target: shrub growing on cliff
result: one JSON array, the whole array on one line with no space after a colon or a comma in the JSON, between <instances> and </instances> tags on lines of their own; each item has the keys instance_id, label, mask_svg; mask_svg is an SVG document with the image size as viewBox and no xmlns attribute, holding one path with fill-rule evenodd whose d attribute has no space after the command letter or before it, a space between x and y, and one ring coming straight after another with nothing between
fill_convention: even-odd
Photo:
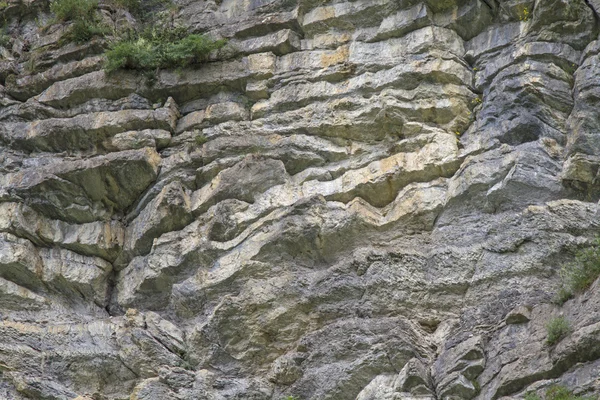
<instances>
[{"instance_id":1,"label":"shrub growing on cliff","mask_svg":"<svg viewBox=\"0 0 600 400\"><path fill-rule=\"evenodd\" d=\"M558 301L562 303L575 294L583 292L590 287L600 274L600 238L596 238L592 245L576 252L574 262L569 263L562 267L560 273L562 284L558 294Z\"/></svg>"},{"instance_id":2,"label":"shrub growing on cliff","mask_svg":"<svg viewBox=\"0 0 600 400\"><path fill-rule=\"evenodd\" d=\"M550 345L554 345L568 335L570 331L570 325L568 321L563 317L556 317L551 319L546 326L547 334L547 343Z\"/></svg>"},{"instance_id":3,"label":"shrub growing on cliff","mask_svg":"<svg viewBox=\"0 0 600 400\"><path fill-rule=\"evenodd\" d=\"M136 38L128 38L113 44L106 54L107 61L105 68L109 73L118 69L149 70L164 68L176 68L201 63L206 61L211 51L221 48L225 45L225 41L219 40L212 40L202 35L193 34L187 35L181 27L160 32L155 30L148 31Z\"/></svg>"},{"instance_id":4,"label":"shrub growing on cliff","mask_svg":"<svg viewBox=\"0 0 600 400\"><path fill-rule=\"evenodd\" d=\"M107 61L105 67L108 73L119 69L137 69L142 70L149 69L153 69L157 67L157 61L151 43L143 39L139 39L135 41L125 40L114 44L106 53Z\"/></svg>"},{"instance_id":5,"label":"shrub growing on cliff","mask_svg":"<svg viewBox=\"0 0 600 400\"><path fill-rule=\"evenodd\" d=\"M181 67L194 64L198 64L206 61L211 51L219 49L225 45L225 41L221 40L215 41L201 35L192 34L166 47L163 57L163 61L165 65L176 65Z\"/></svg>"},{"instance_id":6,"label":"shrub growing on cliff","mask_svg":"<svg viewBox=\"0 0 600 400\"><path fill-rule=\"evenodd\" d=\"M104 36L110 32L110 29L106 26L95 20L77 20L70 28L66 35L64 36L64 40L73 42L78 43L84 43L89 41L95 37L100 37Z\"/></svg>"},{"instance_id":7,"label":"shrub growing on cliff","mask_svg":"<svg viewBox=\"0 0 600 400\"><path fill-rule=\"evenodd\" d=\"M72 21L73 23L61 40L63 42L69 42L84 43L96 36L105 36L109 31L108 27L102 24L96 12L98 8L98 4L97 0L53 0L50 5L50 9L55 15L57 21Z\"/></svg>"},{"instance_id":8,"label":"shrub growing on cliff","mask_svg":"<svg viewBox=\"0 0 600 400\"><path fill-rule=\"evenodd\" d=\"M67 21L88 20L93 18L94 14L98 7L98 3L97 0L55 0L50 3L50 9L52 13L54 13L58 21Z\"/></svg>"}]
</instances>

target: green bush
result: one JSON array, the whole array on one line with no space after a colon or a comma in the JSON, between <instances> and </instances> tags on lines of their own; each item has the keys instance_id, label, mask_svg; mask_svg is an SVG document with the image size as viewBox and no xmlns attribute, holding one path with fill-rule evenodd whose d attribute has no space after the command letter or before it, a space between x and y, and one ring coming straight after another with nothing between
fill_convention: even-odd
<instances>
[{"instance_id":1,"label":"green bush","mask_svg":"<svg viewBox=\"0 0 600 400\"><path fill-rule=\"evenodd\" d=\"M151 43L141 38L135 41L126 40L114 44L105 54L107 59L105 67L108 72L112 72L119 69L128 69L147 70L157 68L157 59Z\"/></svg>"},{"instance_id":2,"label":"green bush","mask_svg":"<svg viewBox=\"0 0 600 400\"><path fill-rule=\"evenodd\" d=\"M224 40L214 41L202 35L192 34L171 45L166 47L164 57L164 61L165 65L169 65L173 64L179 66L186 66L201 63L206 61L211 51L221 48L226 44Z\"/></svg>"},{"instance_id":3,"label":"green bush","mask_svg":"<svg viewBox=\"0 0 600 400\"><path fill-rule=\"evenodd\" d=\"M86 20L93 19L94 14L98 7L98 3L97 0L55 0L50 3L50 9L52 13L54 13L58 21L67 21Z\"/></svg>"},{"instance_id":4,"label":"green bush","mask_svg":"<svg viewBox=\"0 0 600 400\"><path fill-rule=\"evenodd\" d=\"M106 35L110 32L110 28L95 20L77 20L70 28L66 35L62 38L67 41L71 41L77 43L84 43L89 41L95 37L102 37Z\"/></svg>"},{"instance_id":5,"label":"green bush","mask_svg":"<svg viewBox=\"0 0 600 400\"><path fill-rule=\"evenodd\" d=\"M567 264L563 266L560 272L562 286L558 294L558 301L563 303L575 294L583 292L590 287L600 274L600 238L596 238L591 246L577 251L575 255L575 261Z\"/></svg>"},{"instance_id":6,"label":"green bush","mask_svg":"<svg viewBox=\"0 0 600 400\"><path fill-rule=\"evenodd\" d=\"M61 41L66 42L70 41L78 43L84 43L97 36L104 36L111 31L109 28L101 23L96 13L98 6L98 0L53 0L50 5L50 9L55 15L57 21L72 21L73 23Z\"/></svg>"},{"instance_id":7,"label":"green bush","mask_svg":"<svg viewBox=\"0 0 600 400\"><path fill-rule=\"evenodd\" d=\"M546 326L547 332L547 344L552 345L558 342L566 336L570 331L570 325L568 321L563 317L556 317L551 319Z\"/></svg>"},{"instance_id":8,"label":"green bush","mask_svg":"<svg viewBox=\"0 0 600 400\"><path fill-rule=\"evenodd\" d=\"M556 385L549 388L546 392L545 400L595 400L591 397L574 396L572 392L565 387L560 385Z\"/></svg>"},{"instance_id":9,"label":"green bush","mask_svg":"<svg viewBox=\"0 0 600 400\"><path fill-rule=\"evenodd\" d=\"M211 51L221 48L226 44L223 40L216 41L209 39L204 36L195 34L185 35L185 31L181 27L160 32L155 30L145 32L137 38L128 38L113 44L105 54L107 59L105 67L109 73L119 69L148 70L163 68L173 68L184 67L206 61Z\"/></svg>"}]
</instances>

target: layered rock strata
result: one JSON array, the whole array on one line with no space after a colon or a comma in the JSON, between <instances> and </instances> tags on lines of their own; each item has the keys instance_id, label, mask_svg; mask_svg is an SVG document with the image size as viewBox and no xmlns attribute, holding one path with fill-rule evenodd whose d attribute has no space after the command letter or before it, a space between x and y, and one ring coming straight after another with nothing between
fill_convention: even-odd
<instances>
[{"instance_id":1,"label":"layered rock strata","mask_svg":"<svg viewBox=\"0 0 600 400\"><path fill-rule=\"evenodd\" d=\"M180 400L271 399L333 400L434 399L518 399L558 383L579 394L600 394L600 292L596 286L559 307L551 302L560 283L559 268L599 232L600 88L599 2L579 0L355 0L176 0L175 22L229 43L201 67L158 71L152 78L134 71L104 72L102 55L111 38L97 38L85 44L64 43L69 24L56 24L44 0L9 0L0 4L8 35L0 52L0 399ZM559 314L570 320L571 334L553 346L546 344L546 322ZM100 2L104 22L114 25L136 20L128 11Z\"/></svg>"}]
</instances>

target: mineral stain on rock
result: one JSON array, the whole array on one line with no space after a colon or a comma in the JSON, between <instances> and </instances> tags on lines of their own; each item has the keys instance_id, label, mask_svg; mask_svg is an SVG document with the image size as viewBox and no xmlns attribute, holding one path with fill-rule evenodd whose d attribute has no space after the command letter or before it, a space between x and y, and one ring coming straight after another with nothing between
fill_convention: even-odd
<instances>
[{"instance_id":1,"label":"mineral stain on rock","mask_svg":"<svg viewBox=\"0 0 600 400\"><path fill-rule=\"evenodd\" d=\"M553 391L594 398L600 396L600 294L598 282L559 306L554 300L565 277L561 270L600 233L598 202L600 198L600 2L593 0L429 0L404 2L395 0L181 0L145 2L118 0L6 0L0 8L0 399L107 400L397 400L401 399L472 400L542 398ZM170 68L142 68L144 60L133 57L124 65L141 67L106 72L106 50L130 36L136 55L162 48L162 57L185 61ZM546 324L557 317L568 321L569 331L550 346ZM61 20L54 14L61 6L74 12ZM205 50L184 47L205 42Z\"/></svg>"}]
</instances>

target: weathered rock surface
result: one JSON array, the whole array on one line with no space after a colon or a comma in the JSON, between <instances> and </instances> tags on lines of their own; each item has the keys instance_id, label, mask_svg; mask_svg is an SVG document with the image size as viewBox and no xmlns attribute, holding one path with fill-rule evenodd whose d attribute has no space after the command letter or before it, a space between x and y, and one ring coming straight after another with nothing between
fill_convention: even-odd
<instances>
[{"instance_id":1,"label":"weathered rock surface","mask_svg":"<svg viewBox=\"0 0 600 400\"><path fill-rule=\"evenodd\" d=\"M133 71L104 72L102 53L111 38L97 38L85 44L65 43L66 26L52 19L45 0L0 1L6 36L0 36L0 369L0 399L107 400L280 400L291 396L299 400L465 400L520 399L559 383L577 393L600 397L600 282L560 307L552 302L560 283L559 269L600 232L600 33L598 0L423 0L323 0L175 0L169 18L193 32L229 39L228 47L201 66L143 74ZM546 321L560 314L570 321L571 332L554 346L547 345ZM100 1L102 18L114 26L135 22L136 16L108 1Z\"/></svg>"}]
</instances>

